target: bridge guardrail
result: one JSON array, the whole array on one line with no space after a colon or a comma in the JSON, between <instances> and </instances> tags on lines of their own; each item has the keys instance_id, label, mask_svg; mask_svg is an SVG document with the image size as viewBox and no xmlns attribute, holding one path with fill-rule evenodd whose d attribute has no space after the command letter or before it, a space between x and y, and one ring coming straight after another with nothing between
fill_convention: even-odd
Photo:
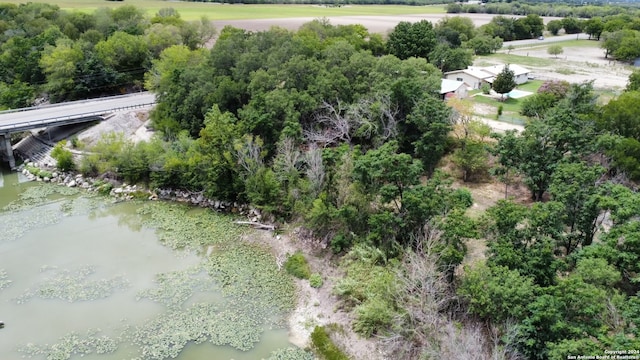
<instances>
[{"instance_id":1,"label":"bridge guardrail","mask_svg":"<svg viewBox=\"0 0 640 360\"><path fill-rule=\"evenodd\" d=\"M42 120L21 122L8 125L0 125L0 133L8 133L17 128L36 128L42 125L43 127L53 123L60 122L66 120L79 120L94 117L98 117L108 113L131 109L151 106L157 104L154 102L150 103L131 105L118 107L100 111L88 112L72 115L59 116Z\"/></svg>"},{"instance_id":2,"label":"bridge guardrail","mask_svg":"<svg viewBox=\"0 0 640 360\"><path fill-rule=\"evenodd\" d=\"M136 93L103 97L72 101L52 104L47 104L16 109L2 110L1 109L0 114L16 113L21 112L51 108L73 104L77 104L103 100L108 99L114 99L125 98L144 94L148 94L150 92L139 92Z\"/></svg>"}]
</instances>

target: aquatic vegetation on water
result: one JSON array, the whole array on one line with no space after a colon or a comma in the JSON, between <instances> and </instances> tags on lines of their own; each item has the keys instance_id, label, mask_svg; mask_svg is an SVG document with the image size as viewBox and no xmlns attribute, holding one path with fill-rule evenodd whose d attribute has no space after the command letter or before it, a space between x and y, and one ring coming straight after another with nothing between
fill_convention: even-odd
<instances>
[{"instance_id":1,"label":"aquatic vegetation on water","mask_svg":"<svg viewBox=\"0 0 640 360\"><path fill-rule=\"evenodd\" d=\"M16 211L40 205L46 203L52 195L67 196L77 195L80 191L76 188L71 188L64 186L49 184L40 184L37 186L33 186L29 187L19 195L19 199L10 203L2 210L9 211Z\"/></svg>"},{"instance_id":2,"label":"aquatic vegetation on water","mask_svg":"<svg viewBox=\"0 0 640 360\"><path fill-rule=\"evenodd\" d=\"M129 287L129 282L123 276L117 276L110 279L90 280L89 277L95 273L95 268L91 266L84 266L73 271L69 270L56 271L52 277L46 279L42 282L32 289L28 289L20 296L15 300L19 304L23 304L35 297L46 299L56 299L65 300L70 302L95 300L108 297L118 290L122 290ZM49 271L50 267L44 270Z\"/></svg>"},{"instance_id":3,"label":"aquatic vegetation on water","mask_svg":"<svg viewBox=\"0 0 640 360\"><path fill-rule=\"evenodd\" d=\"M228 242L237 240L244 230L233 223L230 216L216 213L206 210L198 210L194 214L188 212L194 208L183 205L159 202L147 203L138 210L138 214L146 216L144 222L146 226L157 229L160 242L169 247L176 250L201 250L203 246Z\"/></svg>"},{"instance_id":4,"label":"aquatic vegetation on water","mask_svg":"<svg viewBox=\"0 0 640 360\"><path fill-rule=\"evenodd\" d=\"M82 335L76 332L72 332L60 338L58 342L52 345L43 345L41 346L30 343L19 347L18 351L29 357L39 356L38 357L44 356L48 360L66 360L75 355L85 356L93 353L100 354L112 353L117 350L118 345L118 340L105 336L99 336L100 329L89 329L86 335Z\"/></svg>"},{"instance_id":5,"label":"aquatic vegetation on water","mask_svg":"<svg viewBox=\"0 0 640 360\"><path fill-rule=\"evenodd\" d=\"M290 348L285 348L279 349L271 353L271 356L266 360L313 360L314 358L313 354L309 352L299 348L288 347Z\"/></svg>"},{"instance_id":6,"label":"aquatic vegetation on water","mask_svg":"<svg viewBox=\"0 0 640 360\"><path fill-rule=\"evenodd\" d=\"M166 306L164 311L140 324L129 324L117 339L70 333L53 346L28 344L21 347L20 353L50 360L67 359L74 355L114 351L120 343L127 342L139 347L138 360L154 360L174 358L191 342L198 343L208 342L214 345L229 346L242 351L249 351L260 341L264 331L269 328L283 328L286 324L286 316L295 304L295 286L289 275L279 269L273 256L268 250L257 245L242 242L241 237L246 230L233 224L232 217L176 204L154 202L144 204L134 216L126 216L127 222L140 223L156 229L159 241L168 248L200 253L203 257L200 263L187 269L156 274L155 285L137 292L137 301L152 301ZM129 287L129 282L121 276L101 280L92 278L96 270L92 265L71 269L60 269L50 266L42 266L41 271L47 278L26 291L15 300L20 304L35 298L58 299L71 302L96 300L108 297L115 292ZM61 211L72 215L81 213L86 209L104 209L107 205L95 205L93 201L78 197L62 202L20 211L19 214L33 214L44 208L55 208L59 218ZM272 359L307 360L303 353L293 350L282 351ZM4 221L5 215L0 214L0 224ZM93 216L101 212L94 211Z\"/></svg>"},{"instance_id":7,"label":"aquatic vegetation on water","mask_svg":"<svg viewBox=\"0 0 640 360\"><path fill-rule=\"evenodd\" d=\"M199 303L185 309L171 310L135 329L132 334L133 342L141 348L141 354L140 359L149 360L157 360L176 357L189 342L200 343L207 341L215 345L228 345L240 350L246 351L251 349L260 339L262 332L261 323L242 310L233 308L221 309L215 305Z\"/></svg>"},{"instance_id":8,"label":"aquatic vegetation on water","mask_svg":"<svg viewBox=\"0 0 640 360\"><path fill-rule=\"evenodd\" d=\"M10 286L12 282L13 281L8 278L8 275L4 269L0 269L0 290L4 289Z\"/></svg>"},{"instance_id":9,"label":"aquatic vegetation on water","mask_svg":"<svg viewBox=\"0 0 640 360\"><path fill-rule=\"evenodd\" d=\"M217 288L215 281L203 271L204 268L201 264L190 269L160 274L156 275L157 288L147 289L138 293L138 300L144 298L164 304L171 309L179 307L182 305L197 291L201 292L212 291Z\"/></svg>"}]
</instances>

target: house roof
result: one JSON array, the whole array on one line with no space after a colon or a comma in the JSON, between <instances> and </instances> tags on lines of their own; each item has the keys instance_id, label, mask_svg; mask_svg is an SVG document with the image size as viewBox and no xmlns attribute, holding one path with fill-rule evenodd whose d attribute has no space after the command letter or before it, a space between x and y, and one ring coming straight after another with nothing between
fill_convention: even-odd
<instances>
[{"instance_id":1,"label":"house roof","mask_svg":"<svg viewBox=\"0 0 640 360\"><path fill-rule=\"evenodd\" d=\"M453 80L447 79L441 79L441 85L440 94L444 94L457 91L460 87L464 86L464 82L460 81Z\"/></svg>"}]
</instances>

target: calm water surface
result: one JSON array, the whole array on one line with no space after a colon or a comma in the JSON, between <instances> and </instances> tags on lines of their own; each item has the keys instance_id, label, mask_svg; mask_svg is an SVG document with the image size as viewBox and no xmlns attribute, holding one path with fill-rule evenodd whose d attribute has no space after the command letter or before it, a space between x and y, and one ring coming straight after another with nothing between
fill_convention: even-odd
<instances>
[{"instance_id":1,"label":"calm water surface","mask_svg":"<svg viewBox=\"0 0 640 360\"><path fill-rule=\"evenodd\" d=\"M132 359L140 356L140 351L124 334L126 330L162 316L167 310L164 305L136 296L141 290L153 288L156 274L186 269L196 265L202 260L202 255L177 253L159 243L154 231L141 226L140 217L135 214L139 205L127 203L113 205L95 206L96 199L77 199L69 206L69 198L59 198L24 210L0 211L0 269L12 283L0 290L0 320L6 322L6 327L0 330L0 360L15 360L29 358L27 354L17 351L30 343L40 346L57 343L61 337L73 332L85 334L92 329L104 335L118 340L117 351L108 354L83 356L82 359L111 360ZM287 330L265 330L255 349L245 352L226 346L216 346L207 342L187 345L177 359L184 360L219 359L251 360L265 358L274 350L289 346ZM75 277L84 272L84 281L95 283L102 281L126 282L127 286L107 286L107 293L89 300L51 298L36 295L52 279ZM11 203L26 189L40 184L21 183L17 174L4 171L0 180L0 210ZM213 303L221 302L221 295L214 291L198 293L198 301ZM31 359L46 359L46 355L34 355ZM71 359L80 359L79 354Z\"/></svg>"}]
</instances>

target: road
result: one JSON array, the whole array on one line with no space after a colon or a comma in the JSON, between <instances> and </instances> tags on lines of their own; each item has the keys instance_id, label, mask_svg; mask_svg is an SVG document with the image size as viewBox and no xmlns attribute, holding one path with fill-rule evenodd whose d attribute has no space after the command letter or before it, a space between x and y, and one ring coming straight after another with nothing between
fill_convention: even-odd
<instances>
[{"instance_id":1,"label":"road","mask_svg":"<svg viewBox=\"0 0 640 360\"><path fill-rule=\"evenodd\" d=\"M65 119L84 117L92 115L99 115L114 111L119 108L128 108L141 106L155 103L155 95L148 92L134 94L95 99L62 103L58 105L53 105L8 111L0 112L0 133L13 132L13 129L27 127L34 128L38 125L45 126L51 123Z\"/></svg>"},{"instance_id":2,"label":"road","mask_svg":"<svg viewBox=\"0 0 640 360\"><path fill-rule=\"evenodd\" d=\"M442 13L440 14L417 14L401 15L379 16L334 16L325 18L333 25L341 25L360 24L366 27L369 32L376 33L386 34L392 30L400 21L416 22L422 20L427 20L434 24L446 17L460 16L470 18L477 27L488 23L497 15L491 14L450 14ZM303 24L316 19L312 17L305 17L303 18L263 19L243 20L219 20L213 21L214 25L219 31L227 25L251 31L265 31L274 26L281 27L290 30L296 30ZM551 17L543 17L543 21L546 23L551 20L557 20L563 18ZM522 16L508 15L510 17L518 18Z\"/></svg>"},{"instance_id":3,"label":"road","mask_svg":"<svg viewBox=\"0 0 640 360\"><path fill-rule=\"evenodd\" d=\"M570 35L564 35L549 37L545 37L544 40L533 39L512 41L504 42L503 47L504 49L510 45L516 46L531 45L544 45L549 43L581 39L581 40L585 40L590 37L586 34L572 34Z\"/></svg>"}]
</instances>

